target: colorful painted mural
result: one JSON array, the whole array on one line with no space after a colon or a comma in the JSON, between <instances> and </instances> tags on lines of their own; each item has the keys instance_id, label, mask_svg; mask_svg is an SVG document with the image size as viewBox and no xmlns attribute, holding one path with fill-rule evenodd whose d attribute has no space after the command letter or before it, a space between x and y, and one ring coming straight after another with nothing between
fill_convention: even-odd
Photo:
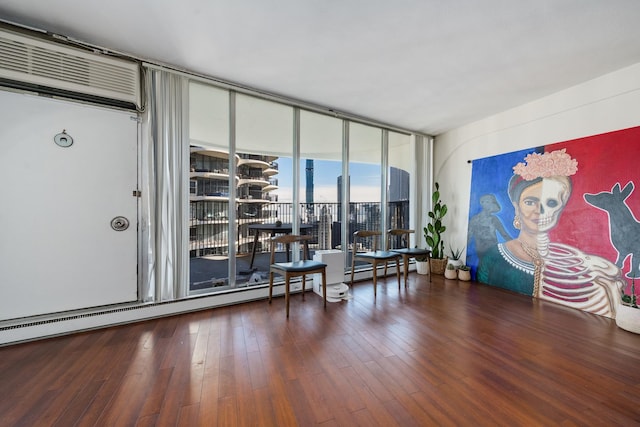
<instances>
[{"instance_id":1,"label":"colorful painted mural","mask_svg":"<svg viewBox=\"0 0 640 427\"><path fill-rule=\"evenodd\" d=\"M637 154L640 150L640 127L528 149L473 161L467 252L467 261L478 281L605 316L614 318L623 291L629 294L636 278L640 278L640 225L634 213L640 214L640 191L634 192L636 182L640 176L640 169Z\"/></svg>"}]
</instances>

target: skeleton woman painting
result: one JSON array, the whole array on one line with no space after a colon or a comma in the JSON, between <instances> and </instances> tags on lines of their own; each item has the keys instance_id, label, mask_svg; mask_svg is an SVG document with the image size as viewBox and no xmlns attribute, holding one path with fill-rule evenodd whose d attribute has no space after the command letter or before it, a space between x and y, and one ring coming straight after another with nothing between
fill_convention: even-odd
<instances>
[{"instance_id":1,"label":"skeleton woman painting","mask_svg":"<svg viewBox=\"0 0 640 427\"><path fill-rule=\"evenodd\" d=\"M578 172L578 163L564 148L554 151L530 153L513 167L513 173L508 182L507 193L514 212L512 223L515 238L506 239L487 250L479 258L476 277L478 281L604 316L615 317L622 289L627 286L619 266L601 256L587 253L569 244L553 241L549 234L562 222L562 214L572 194L573 186L572 177ZM575 230L574 235L579 236L579 230ZM583 231L588 232L586 226Z\"/></svg>"}]
</instances>

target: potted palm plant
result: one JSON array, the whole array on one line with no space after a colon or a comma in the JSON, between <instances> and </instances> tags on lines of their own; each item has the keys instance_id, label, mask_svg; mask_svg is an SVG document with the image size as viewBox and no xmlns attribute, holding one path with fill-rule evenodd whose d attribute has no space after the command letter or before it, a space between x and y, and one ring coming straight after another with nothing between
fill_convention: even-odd
<instances>
[{"instance_id":1,"label":"potted palm plant","mask_svg":"<svg viewBox=\"0 0 640 427\"><path fill-rule=\"evenodd\" d=\"M426 242L431 249L430 266L431 273L438 274L443 274L447 263L447 258L444 252L444 243L442 236L447 227L442 224L442 220L447 212L447 205L442 203L440 199L439 183L435 182L435 190L432 194L432 210L428 212L429 222L423 230Z\"/></svg>"}]
</instances>

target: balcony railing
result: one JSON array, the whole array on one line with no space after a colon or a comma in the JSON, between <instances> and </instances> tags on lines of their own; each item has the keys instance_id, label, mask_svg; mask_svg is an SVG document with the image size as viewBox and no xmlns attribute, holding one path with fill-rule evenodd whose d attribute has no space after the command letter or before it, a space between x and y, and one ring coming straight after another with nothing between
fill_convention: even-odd
<instances>
[{"instance_id":1,"label":"balcony railing","mask_svg":"<svg viewBox=\"0 0 640 427\"><path fill-rule=\"evenodd\" d=\"M228 221L225 215L219 210L220 206L211 204L211 210L215 209L215 214L208 215L206 206L201 207L190 221L190 252L192 258L206 255L228 255ZM313 226L306 232L315 237L309 246L313 249L329 249L342 248L342 223L340 219L342 205L338 203L316 203L310 204L302 203L298 214L301 223ZM237 238L234 243L237 253L244 254L252 252L253 236L248 224L271 223L278 221L289 223L293 221L293 205L289 203L271 203L252 206L239 205L237 215ZM348 231L349 245L353 242L353 232L360 230L380 229L381 211L379 202L349 203ZM409 220L409 201L389 202L388 211L390 228L408 228ZM267 251L268 247L263 239L258 242L257 253Z\"/></svg>"}]
</instances>

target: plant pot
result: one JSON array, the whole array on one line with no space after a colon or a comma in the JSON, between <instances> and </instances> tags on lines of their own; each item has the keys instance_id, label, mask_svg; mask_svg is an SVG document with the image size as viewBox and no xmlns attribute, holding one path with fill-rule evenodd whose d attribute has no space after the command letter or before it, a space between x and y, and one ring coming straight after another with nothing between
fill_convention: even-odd
<instances>
[{"instance_id":1,"label":"plant pot","mask_svg":"<svg viewBox=\"0 0 640 427\"><path fill-rule=\"evenodd\" d=\"M454 266L456 270L461 266L463 265L462 261L460 260L449 259L447 265L452 265Z\"/></svg>"},{"instance_id":2,"label":"plant pot","mask_svg":"<svg viewBox=\"0 0 640 427\"><path fill-rule=\"evenodd\" d=\"M640 334L640 308L634 308L630 306L620 304L617 309L616 316L615 320L618 327L633 333Z\"/></svg>"},{"instance_id":3,"label":"plant pot","mask_svg":"<svg viewBox=\"0 0 640 427\"><path fill-rule=\"evenodd\" d=\"M432 274L438 274L442 275L445 271L448 259L446 257L441 259L437 259L431 258L430 261L430 269Z\"/></svg>"},{"instance_id":4,"label":"plant pot","mask_svg":"<svg viewBox=\"0 0 640 427\"><path fill-rule=\"evenodd\" d=\"M460 269L457 271L458 275L458 279L462 281L470 281L471 279L471 274L470 270L460 270Z\"/></svg>"},{"instance_id":5,"label":"plant pot","mask_svg":"<svg viewBox=\"0 0 640 427\"><path fill-rule=\"evenodd\" d=\"M428 274L429 270L428 262L426 261L416 261L415 266L416 264L416 270L417 274L421 274L424 275Z\"/></svg>"},{"instance_id":6,"label":"plant pot","mask_svg":"<svg viewBox=\"0 0 640 427\"><path fill-rule=\"evenodd\" d=\"M456 279L457 277L457 271L454 269L445 268L444 274L445 278L450 279Z\"/></svg>"}]
</instances>

